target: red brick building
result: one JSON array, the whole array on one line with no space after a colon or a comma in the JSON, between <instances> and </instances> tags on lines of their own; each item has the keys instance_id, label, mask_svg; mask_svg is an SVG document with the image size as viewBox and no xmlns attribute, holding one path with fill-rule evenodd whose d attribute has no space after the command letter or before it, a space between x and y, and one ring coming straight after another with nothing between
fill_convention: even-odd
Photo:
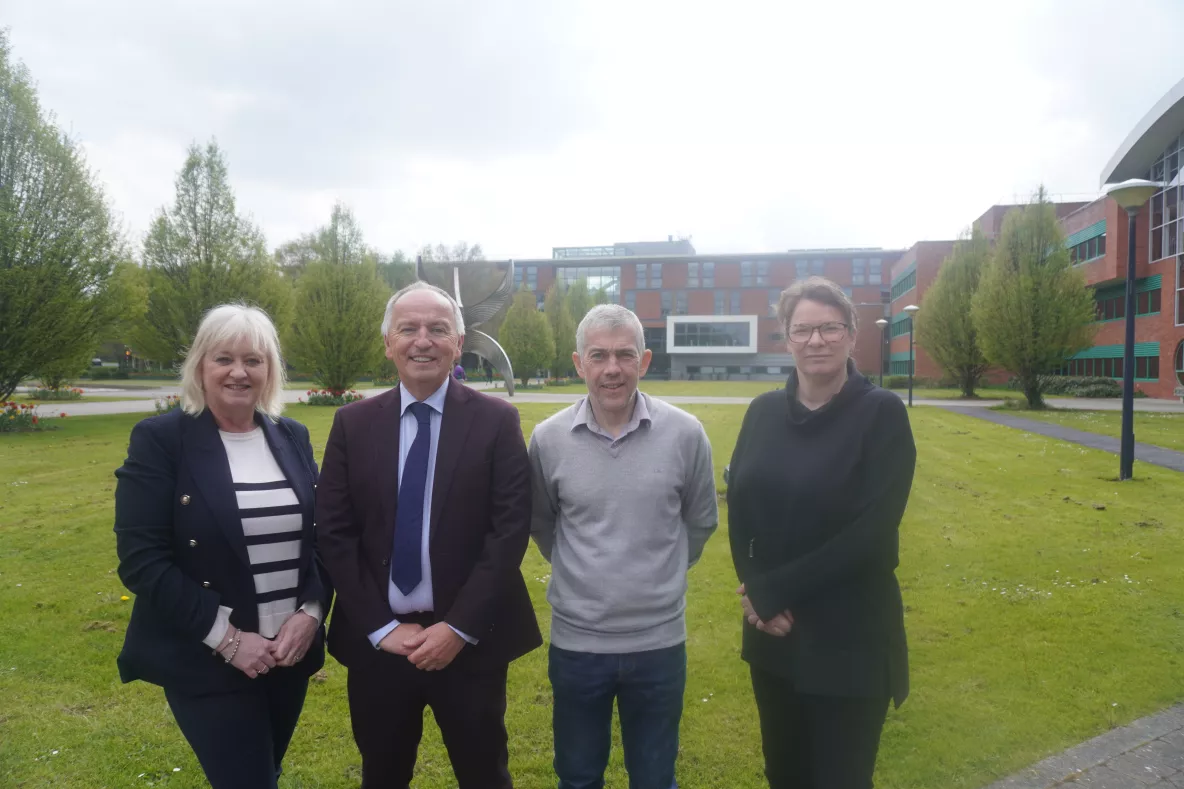
<instances>
[{"instance_id":1,"label":"red brick building","mask_svg":"<svg viewBox=\"0 0 1184 789\"><path fill-rule=\"evenodd\" d=\"M880 370L882 346L876 320L885 315L885 302L891 269L902 250L868 249L829 249L747 254L698 255L687 240L605 246L555 248L551 259L514 260L515 288L525 286L535 293L540 305L547 290L558 278L570 283L583 279L591 290L604 289L610 301L623 304L639 315L645 329L647 346L654 354L650 375L686 379L779 379L787 375L792 364L775 311L781 291L796 279L814 275L826 276L841 285L857 305L860 327L854 358L860 370L873 374Z\"/></svg>"}]
</instances>

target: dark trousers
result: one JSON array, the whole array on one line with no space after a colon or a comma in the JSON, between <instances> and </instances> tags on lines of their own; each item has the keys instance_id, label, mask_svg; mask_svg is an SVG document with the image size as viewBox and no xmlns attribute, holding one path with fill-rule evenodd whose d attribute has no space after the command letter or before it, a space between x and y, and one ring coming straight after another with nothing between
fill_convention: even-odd
<instances>
[{"instance_id":1,"label":"dark trousers","mask_svg":"<svg viewBox=\"0 0 1184 789\"><path fill-rule=\"evenodd\" d=\"M630 789L672 789L676 787L675 770L686 676L686 644L667 648L626 654L597 654L568 651L551 646L549 656L549 675L553 690L554 767L559 779L559 789L602 789L609 756L613 703L618 705L624 754Z\"/></svg>"},{"instance_id":2,"label":"dark trousers","mask_svg":"<svg viewBox=\"0 0 1184 789\"><path fill-rule=\"evenodd\" d=\"M481 667L451 665L440 671L420 671L407 658L379 651L365 666L353 667L348 672L348 696L353 734L362 757L362 789L407 789L412 778L422 732L424 707L430 707L439 727L460 789L511 789L512 783L508 768L507 734L505 726L507 666Z\"/></svg>"},{"instance_id":3,"label":"dark trousers","mask_svg":"<svg viewBox=\"0 0 1184 789\"><path fill-rule=\"evenodd\" d=\"M771 789L871 789L880 736L887 713L888 699L856 698L797 694L789 680L753 667L751 671L754 692L759 714L766 775Z\"/></svg>"},{"instance_id":4,"label":"dark trousers","mask_svg":"<svg viewBox=\"0 0 1184 789\"><path fill-rule=\"evenodd\" d=\"M298 721L307 692L308 680L292 673L290 669L273 669L274 673L257 678L251 688L241 691L197 696L189 695L178 689L165 688L165 697L180 729L194 751L212 789L276 789L282 761Z\"/></svg>"}]
</instances>

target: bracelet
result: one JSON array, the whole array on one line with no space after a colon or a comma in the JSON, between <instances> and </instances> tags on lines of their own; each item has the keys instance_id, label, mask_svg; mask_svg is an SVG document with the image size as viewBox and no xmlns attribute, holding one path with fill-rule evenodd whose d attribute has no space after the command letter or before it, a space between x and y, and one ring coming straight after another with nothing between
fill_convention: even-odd
<instances>
[{"instance_id":1,"label":"bracelet","mask_svg":"<svg viewBox=\"0 0 1184 789\"><path fill-rule=\"evenodd\" d=\"M233 646L228 657L224 653L222 656L226 664L230 664L234 658L240 645L241 637L241 629L236 631L231 646Z\"/></svg>"}]
</instances>

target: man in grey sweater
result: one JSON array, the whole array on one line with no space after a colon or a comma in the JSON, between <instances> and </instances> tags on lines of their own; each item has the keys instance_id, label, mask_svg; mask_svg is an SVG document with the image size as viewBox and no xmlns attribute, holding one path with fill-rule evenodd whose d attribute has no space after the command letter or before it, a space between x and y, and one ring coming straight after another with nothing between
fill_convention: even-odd
<instances>
[{"instance_id":1,"label":"man in grey sweater","mask_svg":"<svg viewBox=\"0 0 1184 789\"><path fill-rule=\"evenodd\" d=\"M638 317L620 305L595 306L578 325L573 362L588 386L588 396L536 426L530 444L533 495L532 536L553 570L547 596L552 608L549 674L553 689L554 764L561 789L601 789L609 755L613 701L618 704L626 768L632 789L672 789L686 674L685 598L688 568L699 558L718 521L711 448L702 425L692 415L637 391L651 358Z\"/></svg>"}]
</instances>

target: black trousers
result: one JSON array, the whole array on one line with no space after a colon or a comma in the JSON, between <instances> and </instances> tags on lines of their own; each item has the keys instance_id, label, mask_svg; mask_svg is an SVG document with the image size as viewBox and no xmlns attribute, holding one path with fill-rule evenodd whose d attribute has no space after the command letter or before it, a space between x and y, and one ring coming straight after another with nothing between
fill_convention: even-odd
<instances>
[{"instance_id":1,"label":"black trousers","mask_svg":"<svg viewBox=\"0 0 1184 789\"><path fill-rule=\"evenodd\" d=\"M887 713L889 699L855 698L801 694L794 691L792 681L751 666L752 682L760 720L766 776L771 789L871 789L880 736Z\"/></svg>"},{"instance_id":2,"label":"black trousers","mask_svg":"<svg viewBox=\"0 0 1184 789\"><path fill-rule=\"evenodd\" d=\"M179 727L196 755L212 789L275 789L283 758L293 734L305 700L309 680L286 669L273 669L271 673L255 679L249 690L208 695L194 696L174 688L165 688L165 696Z\"/></svg>"},{"instance_id":3,"label":"black trousers","mask_svg":"<svg viewBox=\"0 0 1184 789\"><path fill-rule=\"evenodd\" d=\"M507 666L478 667L453 663L441 671L422 671L404 657L378 651L373 661L349 669L347 685L353 734L362 757L362 789L407 789L412 778L422 732L424 707L430 707L441 732L459 789L511 789L512 783L508 768L508 739L505 726Z\"/></svg>"}]
</instances>

